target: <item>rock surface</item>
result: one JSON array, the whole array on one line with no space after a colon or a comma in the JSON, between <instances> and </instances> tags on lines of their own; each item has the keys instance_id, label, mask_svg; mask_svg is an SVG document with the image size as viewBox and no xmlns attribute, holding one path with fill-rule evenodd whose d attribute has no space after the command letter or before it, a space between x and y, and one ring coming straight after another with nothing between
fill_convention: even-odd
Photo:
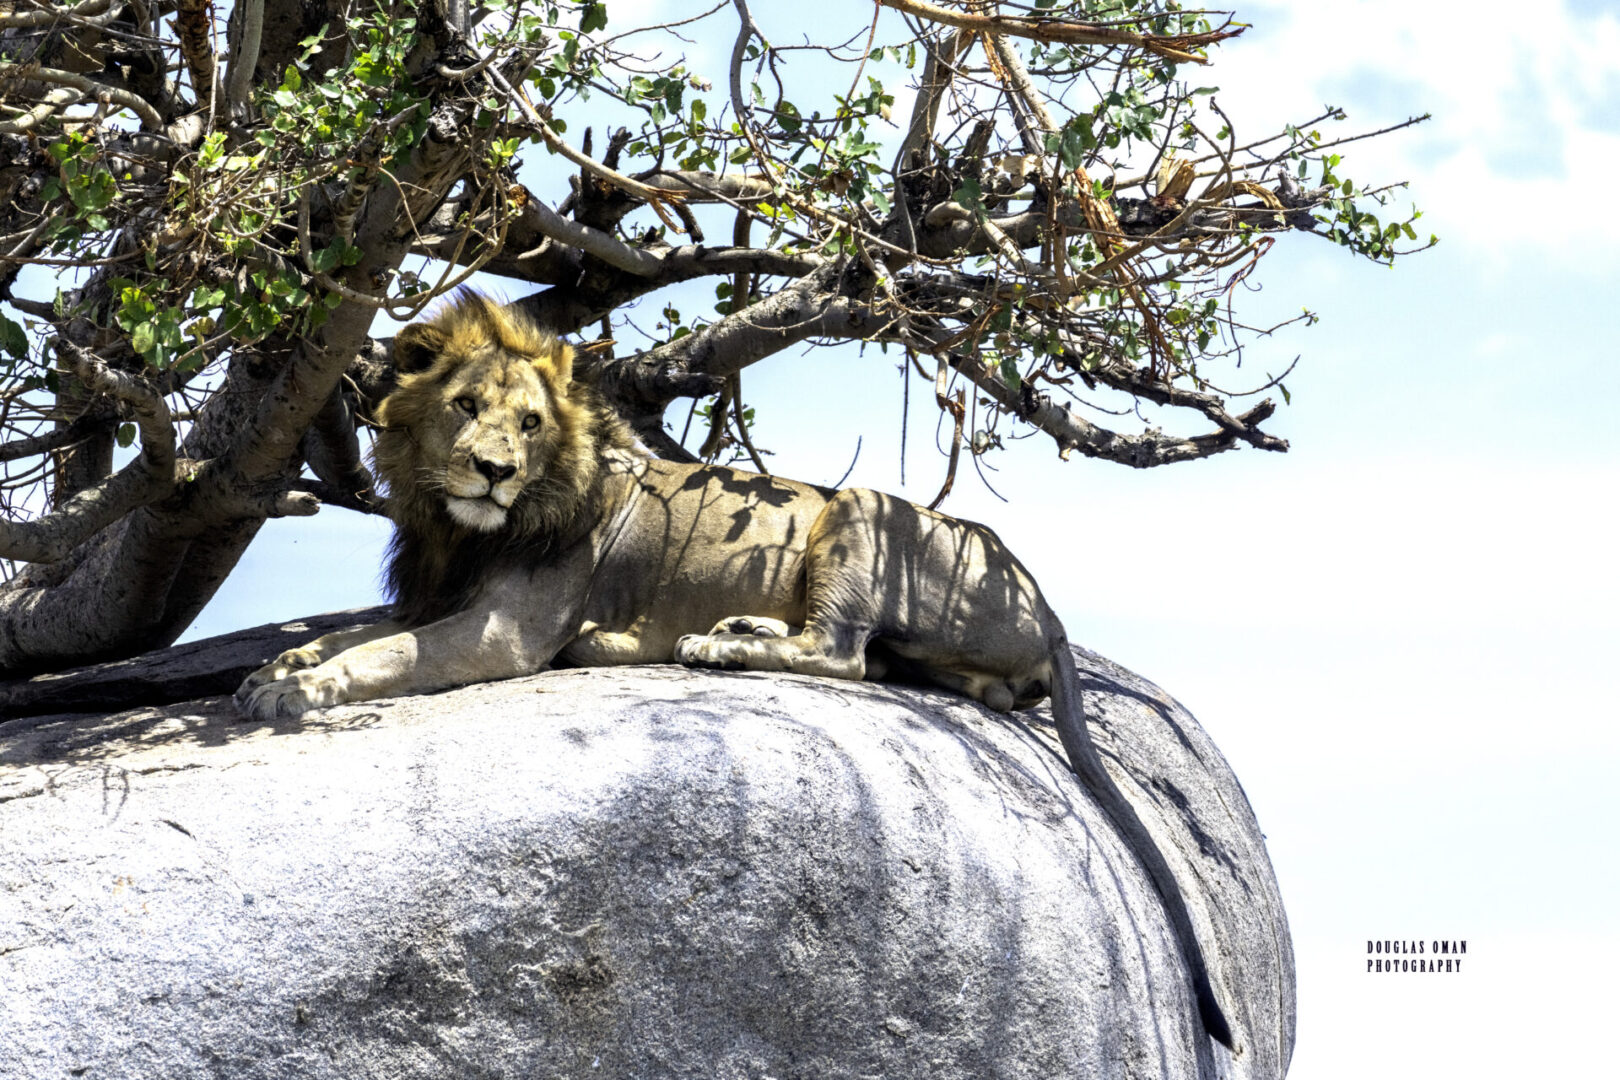
<instances>
[{"instance_id":1,"label":"rock surface","mask_svg":"<svg viewBox=\"0 0 1620 1080\"><path fill-rule=\"evenodd\" d=\"M1282 1077L1293 1045L1293 966L1287 926L1261 836L1242 789L1197 723L1159 689L1097 657L1078 654L1098 748L1188 887L1242 1051L1235 1057L1201 1033L1186 974L1150 883L1065 767L1043 710L1001 717L947 694L878 685L661 667L559 671L436 695L333 708L296 723L240 723L223 698L100 716L38 716L0 722L0 1078L182 1078L919 1077Z\"/></svg>"}]
</instances>

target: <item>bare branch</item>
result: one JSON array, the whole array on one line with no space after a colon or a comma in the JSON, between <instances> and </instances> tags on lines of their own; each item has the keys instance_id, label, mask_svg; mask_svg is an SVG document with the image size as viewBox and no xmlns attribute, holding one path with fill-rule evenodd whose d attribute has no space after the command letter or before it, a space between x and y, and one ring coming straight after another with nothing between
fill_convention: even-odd
<instances>
[{"instance_id":1,"label":"bare branch","mask_svg":"<svg viewBox=\"0 0 1620 1080\"><path fill-rule=\"evenodd\" d=\"M83 415L64 426L36 435L12 440L0 445L0 463L14 461L64 448L103 430L116 419L111 413L97 412Z\"/></svg>"},{"instance_id":2,"label":"bare branch","mask_svg":"<svg viewBox=\"0 0 1620 1080\"><path fill-rule=\"evenodd\" d=\"M312 424L304 440L303 455L311 470L328 487L331 498L324 499L352 509L366 509L380 504L371 474L362 463L356 418L341 384L332 393Z\"/></svg>"},{"instance_id":3,"label":"bare branch","mask_svg":"<svg viewBox=\"0 0 1620 1080\"><path fill-rule=\"evenodd\" d=\"M689 202L708 202L747 203L771 197L775 191L768 180L756 176L731 174L719 175L703 171L675 170L658 170L638 177L649 186L662 192L677 194Z\"/></svg>"},{"instance_id":4,"label":"bare branch","mask_svg":"<svg viewBox=\"0 0 1620 1080\"><path fill-rule=\"evenodd\" d=\"M1268 399L1232 421L1236 430L1225 429L1195 437L1175 437L1152 429L1136 435L1122 434L1096 425L1025 383L1016 392L972 355L960 352L949 353L950 365L974 383L975 387L1006 410L1052 437L1065 460L1076 448L1085 456L1103 459L1141 469L1207 457L1236 447L1241 441L1256 442L1255 438L1245 438L1244 431L1261 437L1256 426L1274 414L1275 406ZM1266 449L1287 450L1287 441L1264 435Z\"/></svg>"},{"instance_id":5,"label":"bare branch","mask_svg":"<svg viewBox=\"0 0 1620 1080\"><path fill-rule=\"evenodd\" d=\"M938 45L929 41L918 94L915 100L906 136L896 157L897 169L912 168L911 154L926 149L932 140L939 112L960 60L973 41L972 32L960 31Z\"/></svg>"},{"instance_id":6,"label":"bare branch","mask_svg":"<svg viewBox=\"0 0 1620 1080\"><path fill-rule=\"evenodd\" d=\"M65 22L73 22L105 13L112 4L112 0L84 0L84 2L68 7L43 9L34 11L7 11L0 14L0 30L27 29L60 25Z\"/></svg>"},{"instance_id":7,"label":"bare branch","mask_svg":"<svg viewBox=\"0 0 1620 1080\"><path fill-rule=\"evenodd\" d=\"M86 92L74 87L62 87L48 93L32 108L9 121L0 124L0 134L7 135L23 134L55 114L60 109L83 100ZM14 254L19 255L26 249L20 245Z\"/></svg>"},{"instance_id":8,"label":"bare branch","mask_svg":"<svg viewBox=\"0 0 1620 1080\"><path fill-rule=\"evenodd\" d=\"M144 98L130 91L98 82L78 73L26 63L0 63L0 82L21 82L36 81L57 84L79 92L80 96L128 108L140 117L143 129L160 130L165 126L162 117Z\"/></svg>"},{"instance_id":9,"label":"bare branch","mask_svg":"<svg viewBox=\"0 0 1620 1080\"><path fill-rule=\"evenodd\" d=\"M1160 56L1180 62L1208 63L1208 58L1193 52L1241 34L1246 27L1188 35L1163 35L1141 34L1112 27L1053 19L998 15L978 15L941 7L918 0L877 0L882 5L923 19L977 33L1006 34L1052 43L1139 47Z\"/></svg>"},{"instance_id":10,"label":"bare branch","mask_svg":"<svg viewBox=\"0 0 1620 1080\"><path fill-rule=\"evenodd\" d=\"M812 253L790 253L768 249L685 246L660 253L661 267L657 275L648 278L619 271L583 276L577 263L558 278L539 279L526 273L528 266L507 264L520 278L556 283L555 287L519 301L525 311L542 324L567 334L601 318L605 313L668 285L708 276L732 275L744 270L752 275L800 277L825 264L825 259Z\"/></svg>"},{"instance_id":11,"label":"bare branch","mask_svg":"<svg viewBox=\"0 0 1620 1080\"><path fill-rule=\"evenodd\" d=\"M1023 382L1017 390L1009 387L1000 374L987 368L976 355L954 347L952 341L960 336L945 328L883 314L871 306L842 301L830 304L821 324L837 321L844 336L897 342L922 351L944 356L947 362L1006 412L1016 416L1052 437L1064 459L1076 448L1083 454L1139 468L1145 468L1210 456L1247 443L1269 450L1285 451L1288 442L1260 431L1257 426L1274 414L1275 406L1268 399L1236 418L1222 415L1221 430L1190 438L1171 436L1152 430L1136 435L1123 435L1092 423ZM1196 404L1190 400L1178 400L1171 404Z\"/></svg>"},{"instance_id":12,"label":"bare branch","mask_svg":"<svg viewBox=\"0 0 1620 1080\"><path fill-rule=\"evenodd\" d=\"M718 377L731 375L798 342L817 336L851 337L847 303L831 288L845 264L831 262L756 304L730 314L714 324L642 354L632 362L649 370L671 369Z\"/></svg>"},{"instance_id":13,"label":"bare branch","mask_svg":"<svg viewBox=\"0 0 1620 1080\"><path fill-rule=\"evenodd\" d=\"M232 60L226 80L226 97L227 115L234 117L242 114L245 110L252 90L254 77L258 62L264 26L265 0L243 0L235 9L241 20L236 52Z\"/></svg>"},{"instance_id":14,"label":"bare branch","mask_svg":"<svg viewBox=\"0 0 1620 1080\"><path fill-rule=\"evenodd\" d=\"M602 231L568 220L546 205L542 200L530 199L524 208L525 217L547 238L575 247L617 268L642 277L652 277L660 268L662 260L649 252L635 248Z\"/></svg>"}]
</instances>

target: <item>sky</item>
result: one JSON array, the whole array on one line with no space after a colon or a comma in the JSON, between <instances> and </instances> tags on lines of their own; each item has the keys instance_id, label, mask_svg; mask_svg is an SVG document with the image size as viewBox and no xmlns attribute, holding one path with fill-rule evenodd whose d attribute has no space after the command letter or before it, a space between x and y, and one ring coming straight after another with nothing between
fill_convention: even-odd
<instances>
[{"instance_id":1,"label":"sky","mask_svg":"<svg viewBox=\"0 0 1620 1080\"><path fill-rule=\"evenodd\" d=\"M1294 935L1300 989L1295 1079L1605 1074L1613 1068L1604 1031L1617 1010L1620 932L1616 919L1620 669L1620 577L1614 570L1615 494L1620 485L1620 372L1611 324L1620 221L1602 202L1620 169L1620 2L1518 5L1343 0L1335 4L1241 5L1237 16L1254 28L1219 50L1208 76L1224 109L1255 133L1338 104L1358 130L1433 112L1430 124L1345 150L1345 176L1406 180L1440 246L1387 270L1314 238L1293 236L1268 257L1251 313L1318 311L1319 325L1255 345L1248 362L1273 371L1302 356L1272 430L1293 443L1286 456L1249 451L1143 473L1080 458L1062 464L1047 441L1032 439L1000 458L994 480L1005 504L964 474L945 510L992 524L1033 571L1076 640L1142 673L1187 705L1229 757L1265 830ZM899 480L899 384L889 357L820 351L751 370L747 383L778 473L834 483L862 445L850 482L929 500L944 474L927 424L912 423L905 486ZM329 508L317 518L271 522L187 637L374 602L386 524ZM1369 939L1467 939L1468 971L1449 977L1372 976L1364 970ZM811 445L771 422L772 408L823 417L828 435ZM768 35L774 33L770 5L754 5ZM871 8L849 3L850 19L864 25Z\"/></svg>"}]
</instances>

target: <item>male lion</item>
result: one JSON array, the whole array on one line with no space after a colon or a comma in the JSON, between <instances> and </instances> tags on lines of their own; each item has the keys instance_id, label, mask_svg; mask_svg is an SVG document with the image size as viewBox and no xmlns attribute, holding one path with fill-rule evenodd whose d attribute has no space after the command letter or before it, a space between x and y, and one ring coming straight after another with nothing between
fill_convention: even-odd
<instances>
[{"instance_id":1,"label":"male lion","mask_svg":"<svg viewBox=\"0 0 1620 1080\"><path fill-rule=\"evenodd\" d=\"M396 527L388 570L393 616L375 627L327 635L282 655L247 678L235 696L241 710L259 719L296 716L312 708L530 674L557 660L572 666L680 662L695 666L781 671L855 680L889 674L936 683L1001 711L1030 707L1050 694L1061 740L1076 772L1138 856L1161 895L1192 976L1204 1024L1215 1039L1233 1045L1184 901L1166 859L1103 767L1085 728L1079 681L1063 628L1025 569L993 532L873 491L828 489L714 466L669 463L644 454L591 386L572 379L572 351L550 334L476 293L465 293L436 317L404 328L393 345L399 387L381 404L375 459Z\"/></svg>"}]
</instances>

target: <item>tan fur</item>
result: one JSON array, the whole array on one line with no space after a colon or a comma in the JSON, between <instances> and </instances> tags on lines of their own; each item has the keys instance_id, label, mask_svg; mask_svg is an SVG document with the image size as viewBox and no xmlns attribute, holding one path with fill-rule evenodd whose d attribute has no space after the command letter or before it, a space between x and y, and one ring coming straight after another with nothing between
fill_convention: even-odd
<instances>
[{"instance_id":1,"label":"tan fur","mask_svg":"<svg viewBox=\"0 0 1620 1080\"><path fill-rule=\"evenodd\" d=\"M323 638L285 654L248 678L236 697L245 713L264 719L297 715L312 708L528 674L556 661L574 664L682 663L858 679L885 673L941 685L1003 711L1053 697L1059 734L1082 782L1109 813L1160 891L1189 967L1207 1028L1229 1046L1234 1042L1214 993L1192 919L1169 864L1098 758L1085 726L1079 681L1061 624L1024 568L991 531L870 490L833 491L719 467L673 464L638 453L589 387L572 381L568 347L481 297L467 294L441 316L403 331L394 346L401 384L383 405L375 458L397 528L389 570L395 617L376 628Z\"/></svg>"}]
</instances>

